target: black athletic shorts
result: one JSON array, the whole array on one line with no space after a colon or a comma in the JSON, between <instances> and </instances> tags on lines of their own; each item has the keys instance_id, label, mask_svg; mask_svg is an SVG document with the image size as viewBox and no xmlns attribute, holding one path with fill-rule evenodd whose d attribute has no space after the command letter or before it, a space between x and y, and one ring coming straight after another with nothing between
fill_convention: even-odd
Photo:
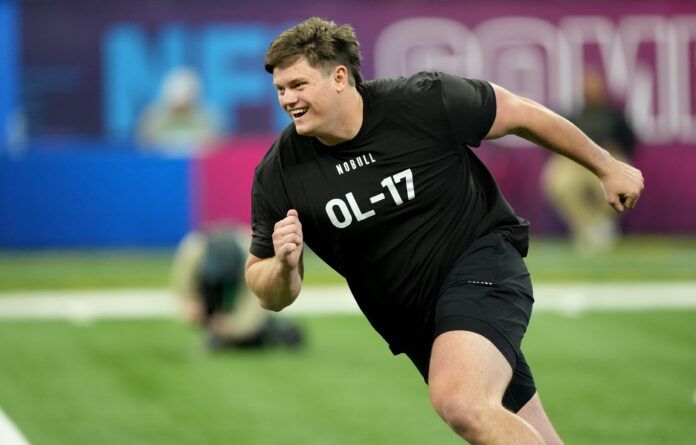
<instances>
[{"instance_id":1,"label":"black athletic shorts","mask_svg":"<svg viewBox=\"0 0 696 445\"><path fill-rule=\"evenodd\" d=\"M502 234L494 233L485 236L474 242L470 247L455 263L440 291L436 305L432 337L418 344L406 352L427 382L431 350L434 339L444 332L459 330L476 332L491 341L505 357L513 369L513 376L503 398L503 406L516 413L529 401L536 391L531 371L520 348L532 311L533 300L530 276L520 253Z\"/></svg>"}]
</instances>

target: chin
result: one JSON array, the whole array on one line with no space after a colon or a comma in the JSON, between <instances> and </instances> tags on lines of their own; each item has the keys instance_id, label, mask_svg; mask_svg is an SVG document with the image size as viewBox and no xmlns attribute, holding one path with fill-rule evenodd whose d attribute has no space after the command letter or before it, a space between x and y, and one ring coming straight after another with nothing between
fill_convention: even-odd
<instances>
[{"instance_id":1,"label":"chin","mask_svg":"<svg viewBox=\"0 0 696 445\"><path fill-rule=\"evenodd\" d=\"M305 125L301 125L295 124L296 131L299 135L306 136L313 136L313 133L309 127Z\"/></svg>"}]
</instances>

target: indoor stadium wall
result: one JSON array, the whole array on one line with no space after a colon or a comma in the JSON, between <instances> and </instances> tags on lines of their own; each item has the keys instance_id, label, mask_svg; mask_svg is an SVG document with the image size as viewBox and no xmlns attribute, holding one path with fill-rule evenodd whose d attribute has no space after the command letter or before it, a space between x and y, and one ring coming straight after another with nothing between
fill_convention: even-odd
<instances>
[{"instance_id":1,"label":"indoor stadium wall","mask_svg":"<svg viewBox=\"0 0 696 445\"><path fill-rule=\"evenodd\" d=\"M250 185L253 168L288 121L279 106L269 75L262 70L264 52L273 36L289 25L314 14L354 25L362 43L363 73L367 79L411 74L421 70L441 70L468 77L488 79L564 114L580 106L583 68L593 65L602 69L612 97L633 123L640 142L633 161L644 171L647 187L638 207L621 221L627 233L696 234L696 181L692 180L696 166L696 12L692 2L679 0L622 2L541 0L525 3L507 0L485 2L359 1L295 2L290 10L275 2L153 1L144 9L139 1L106 2L24 2L4 0L0 4L0 121L5 123L0 144L0 248L132 246L173 246L189 229L229 221L248 224L250 217ZM157 98L165 73L178 66L193 67L201 76L204 101L223 116L225 136L214 151L191 157L173 157L147 150L134 142L138 120L146 106ZM486 143L475 151L487 163L516 212L531 221L534 234L561 234L562 226L545 201L538 181L547 152L506 138L497 144Z\"/></svg>"}]
</instances>

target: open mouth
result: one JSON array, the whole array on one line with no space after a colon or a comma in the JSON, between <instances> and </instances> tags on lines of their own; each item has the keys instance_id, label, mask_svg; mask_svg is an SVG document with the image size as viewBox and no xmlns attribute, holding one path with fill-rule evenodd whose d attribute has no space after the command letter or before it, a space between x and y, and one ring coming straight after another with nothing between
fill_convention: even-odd
<instances>
[{"instance_id":1,"label":"open mouth","mask_svg":"<svg viewBox=\"0 0 696 445\"><path fill-rule=\"evenodd\" d=\"M308 112L308 107L301 107L303 108L298 108L291 110L290 111L291 116L296 119L301 117L306 114L307 110Z\"/></svg>"}]
</instances>

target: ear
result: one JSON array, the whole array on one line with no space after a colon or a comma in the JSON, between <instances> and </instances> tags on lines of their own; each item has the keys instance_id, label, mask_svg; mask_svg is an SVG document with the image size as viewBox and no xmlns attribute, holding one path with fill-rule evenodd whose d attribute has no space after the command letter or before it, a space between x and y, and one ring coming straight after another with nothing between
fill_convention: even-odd
<instances>
[{"instance_id":1,"label":"ear","mask_svg":"<svg viewBox=\"0 0 696 445\"><path fill-rule=\"evenodd\" d=\"M347 68L343 65L338 65L334 70L332 74L332 81L338 92L340 92L344 89L349 85L349 77Z\"/></svg>"}]
</instances>

